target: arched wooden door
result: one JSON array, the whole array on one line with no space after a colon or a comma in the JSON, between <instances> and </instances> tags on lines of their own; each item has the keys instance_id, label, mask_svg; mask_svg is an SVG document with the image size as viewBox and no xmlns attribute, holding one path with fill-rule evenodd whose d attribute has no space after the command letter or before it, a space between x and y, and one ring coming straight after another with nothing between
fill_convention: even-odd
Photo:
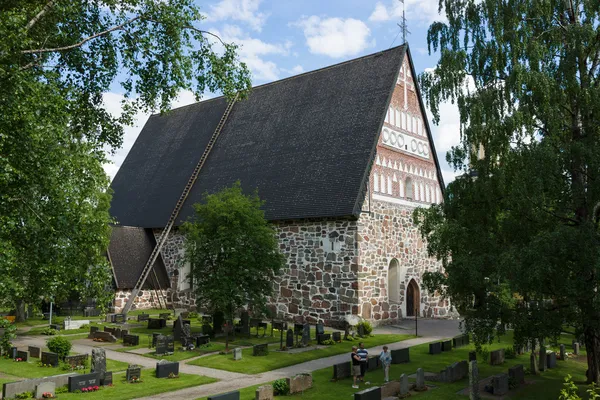
<instances>
[{"instance_id":1,"label":"arched wooden door","mask_svg":"<svg viewBox=\"0 0 600 400\"><path fill-rule=\"evenodd\" d=\"M415 311L419 314L420 306L420 293L419 288L414 279L411 279L407 287L406 294L405 299L406 297L406 317L415 317Z\"/></svg>"}]
</instances>

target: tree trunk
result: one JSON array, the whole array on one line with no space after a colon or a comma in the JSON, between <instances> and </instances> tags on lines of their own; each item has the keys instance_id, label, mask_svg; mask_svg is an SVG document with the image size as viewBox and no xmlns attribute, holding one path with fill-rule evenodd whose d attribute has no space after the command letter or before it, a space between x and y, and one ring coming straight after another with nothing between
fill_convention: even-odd
<instances>
[{"instance_id":1,"label":"tree trunk","mask_svg":"<svg viewBox=\"0 0 600 400\"><path fill-rule=\"evenodd\" d=\"M17 300L16 307L15 321L18 322L24 322L26 318L26 305L24 300Z\"/></svg>"},{"instance_id":2,"label":"tree trunk","mask_svg":"<svg viewBox=\"0 0 600 400\"><path fill-rule=\"evenodd\" d=\"M599 385L600 381L600 332L599 330L589 326L584 326L585 343L586 347L587 356L588 370L586 374L587 378L587 383L589 384L593 382Z\"/></svg>"}]
</instances>

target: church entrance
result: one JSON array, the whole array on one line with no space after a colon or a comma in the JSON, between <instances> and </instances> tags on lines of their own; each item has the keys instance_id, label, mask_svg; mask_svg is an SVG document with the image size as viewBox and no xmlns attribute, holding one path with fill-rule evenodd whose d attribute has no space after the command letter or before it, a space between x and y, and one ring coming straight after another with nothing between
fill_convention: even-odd
<instances>
[{"instance_id":1,"label":"church entrance","mask_svg":"<svg viewBox=\"0 0 600 400\"><path fill-rule=\"evenodd\" d=\"M415 317L415 310L418 314L420 310L420 293L419 288L417 284L412 278L407 287L405 299L406 301L406 317Z\"/></svg>"}]
</instances>

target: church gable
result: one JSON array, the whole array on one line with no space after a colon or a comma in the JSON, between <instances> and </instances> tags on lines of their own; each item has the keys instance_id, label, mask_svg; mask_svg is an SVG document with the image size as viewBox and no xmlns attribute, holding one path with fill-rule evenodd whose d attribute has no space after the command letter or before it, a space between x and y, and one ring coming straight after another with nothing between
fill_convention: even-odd
<instances>
[{"instance_id":1,"label":"church gable","mask_svg":"<svg viewBox=\"0 0 600 400\"><path fill-rule=\"evenodd\" d=\"M441 202L443 185L434 146L427 122L427 118L415 80L409 52L402 63L381 131L377 146L377 151L370 178L372 199L416 207Z\"/></svg>"}]
</instances>

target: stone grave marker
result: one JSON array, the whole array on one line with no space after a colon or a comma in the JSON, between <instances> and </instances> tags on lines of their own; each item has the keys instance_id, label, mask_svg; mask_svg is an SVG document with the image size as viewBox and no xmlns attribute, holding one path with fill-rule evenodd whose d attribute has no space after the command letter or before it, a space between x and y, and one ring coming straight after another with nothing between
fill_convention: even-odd
<instances>
[{"instance_id":1,"label":"stone grave marker","mask_svg":"<svg viewBox=\"0 0 600 400\"><path fill-rule=\"evenodd\" d=\"M530 370L531 374L536 375L540 374L539 373L539 366L537 360L536 354L533 351L530 356Z\"/></svg>"},{"instance_id":2,"label":"stone grave marker","mask_svg":"<svg viewBox=\"0 0 600 400\"><path fill-rule=\"evenodd\" d=\"M337 331L336 331L332 333L332 340L336 342L341 342L342 338L341 336L341 332Z\"/></svg>"},{"instance_id":3,"label":"stone grave marker","mask_svg":"<svg viewBox=\"0 0 600 400\"><path fill-rule=\"evenodd\" d=\"M193 341L191 332L191 328L190 324L184 323L183 328L182 326L181 336L180 340L183 347L187 349L189 349L191 345L192 347L193 345Z\"/></svg>"},{"instance_id":4,"label":"stone grave marker","mask_svg":"<svg viewBox=\"0 0 600 400\"><path fill-rule=\"evenodd\" d=\"M93 339L99 339L106 342L116 343L117 342L117 338L112 334L108 332L101 332L99 331L89 335L88 338Z\"/></svg>"},{"instance_id":5,"label":"stone grave marker","mask_svg":"<svg viewBox=\"0 0 600 400\"><path fill-rule=\"evenodd\" d=\"M55 394L56 388L56 383L51 381L45 381L47 382L42 382L36 386L35 398L40 399L44 398L44 394L50 393L54 398Z\"/></svg>"},{"instance_id":6,"label":"stone grave marker","mask_svg":"<svg viewBox=\"0 0 600 400\"><path fill-rule=\"evenodd\" d=\"M50 324L50 328L55 330L60 331L62 327L60 324Z\"/></svg>"},{"instance_id":7,"label":"stone grave marker","mask_svg":"<svg viewBox=\"0 0 600 400\"><path fill-rule=\"evenodd\" d=\"M306 390L312 388L313 382L312 375L307 373L308 374L299 374L294 376L290 378L286 378L290 390L289 394L301 393Z\"/></svg>"},{"instance_id":8,"label":"stone grave marker","mask_svg":"<svg viewBox=\"0 0 600 400\"><path fill-rule=\"evenodd\" d=\"M41 355L41 360L42 364L48 365L52 365L53 367L57 367L59 364L59 359L58 354L51 352L42 352Z\"/></svg>"},{"instance_id":9,"label":"stone grave marker","mask_svg":"<svg viewBox=\"0 0 600 400\"><path fill-rule=\"evenodd\" d=\"M470 351L469 354L469 361L475 361L477 360L477 356L476 351Z\"/></svg>"},{"instance_id":10,"label":"stone grave marker","mask_svg":"<svg viewBox=\"0 0 600 400\"><path fill-rule=\"evenodd\" d=\"M268 355L268 344L260 344L258 345L254 345L253 348L253 356L264 356Z\"/></svg>"},{"instance_id":11,"label":"stone grave marker","mask_svg":"<svg viewBox=\"0 0 600 400\"><path fill-rule=\"evenodd\" d=\"M141 379L141 377L142 367L138 365L132 364L130 365L129 365L126 371L126 380L129 382L134 379Z\"/></svg>"},{"instance_id":12,"label":"stone grave marker","mask_svg":"<svg viewBox=\"0 0 600 400\"><path fill-rule=\"evenodd\" d=\"M381 395L381 388L379 387L373 387L368 389L367 389L354 393L354 400L381 400L382 396Z\"/></svg>"},{"instance_id":13,"label":"stone grave marker","mask_svg":"<svg viewBox=\"0 0 600 400\"><path fill-rule=\"evenodd\" d=\"M367 370L369 371L373 371L377 369L379 365L379 358L378 356L374 356L372 357L368 357L367 362Z\"/></svg>"},{"instance_id":14,"label":"stone grave marker","mask_svg":"<svg viewBox=\"0 0 600 400\"><path fill-rule=\"evenodd\" d=\"M294 326L294 334L296 338L296 344L299 344L299 338L302 334L303 333L304 325L302 324L295 323Z\"/></svg>"},{"instance_id":15,"label":"stone grave marker","mask_svg":"<svg viewBox=\"0 0 600 400\"><path fill-rule=\"evenodd\" d=\"M232 391L234 392L230 392L222 394L216 395L208 396L207 400L240 400L240 392L238 391Z\"/></svg>"},{"instance_id":16,"label":"stone grave marker","mask_svg":"<svg viewBox=\"0 0 600 400\"><path fill-rule=\"evenodd\" d=\"M23 361L29 361L29 352L27 351L17 351L17 353L16 358L20 358Z\"/></svg>"},{"instance_id":17,"label":"stone grave marker","mask_svg":"<svg viewBox=\"0 0 600 400\"><path fill-rule=\"evenodd\" d=\"M441 342L438 342L434 343L430 343L429 346L429 354L435 355L436 354L440 354L442 351L442 344Z\"/></svg>"},{"instance_id":18,"label":"stone grave marker","mask_svg":"<svg viewBox=\"0 0 600 400\"><path fill-rule=\"evenodd\" d=\"M156 339L156 355L160 356L165 355L174 354L174 340L173 336L158 335Z\"/></svg>"},{"instance_id":19,"label":"stone grave marker","mask_svg":"<svg viewBox=\"0 0 600 400\"><path fill-rule=\"evenodd\" d=\"M196 347L199 347L207 344L210 343L210 336L206 335L197 335L196 337L195 335L196 343Z\"/></svg>"},{"instance_id":20,"label":"stone grave marker","mask_svg":"<svg viewBox=\"0 0 600 400\"><path fill-rule=\"evenodd\" d=\"M309 324L305 324L303 325L302 338L302 342L306 347L310 341L310 326Z\"/></svg>"},{"instance_id":21,"label":"stone grave marker","mask_svg":"<svg viewBox=\"0 0 600 400\"><path fill-rule=\"evenodd\" d=\"M117 328L114 328L105 326L103 329L104 332L107 332L114 335Z\"/></svg>"},{"instance_id":22,"label":"stone grave marker","mask_svg":"<svg viewBox=\"0 0 600 400\"><path fill-rule=\"evenodd\" d=\"M91 365L91 372L97 372L102 379L106 372L106 354L104 349L100 348L92 348Z\"/></svg>"},{"instance_id":23,"label":"stone grave marker","mask_svg":"<svg viewBox=\"0 0 600 400\"><path fill-rule=\"evenodd\" d=\"M334 380L338 380L350 377L352 372L352 367L351 362L342 362L344 363L340 363L333 366L333 378Z\"/></svg>"},{"instance_id":24,"label":"stone grave marker","mask_svg":"<svg viewBox=\"0 0 600 400\"><path fill-rule=\"evenodd\" d=\"M94 333L99 331L99 327L95 326L90 326L90 334L94 334Z\"/></svg>"},{"instance_id":25,"label":"stone grave marker","mask_svg":"<svg viewBox=\"0 0 600 400\"><path fill-rule=\"evenodd\" d=\"M401 349L391 350L392 364L399 364L406 363L410 362L409 348L403 348L405 349Z\"/></svg>"},{"instance_id":26,"label":"stone grave marker","mask_svg":"<svg viewBox=\"0 0 600 400\"><path fill-rule=\"evenodd\" d=\"M361 336L361 338L365 336L364 326L365 325L362 324L358 325L358 327L357 332L359 336L360 338Z\"/></svg>"},{"instance_id":27,"label":"stone grave marker","mask_svg":"<svg viewBox=\"0 0 600 400\"><path fill-rule=\"evenodd\" d=\"M566 355L565 346L564 344L560 344L560 358L562 361L566 361Z\"/></svg>"},{"instance_id":28,"label":"stone grave marker","mask_svg":"<svg viewBox=\"0 0 600 400\"><path fill-rule=\"evenodd\" d=\"M67 356L65 358L65 363L75 367L80 366L85 366L86 363L88 359L88 354L83 354L79 355Z\"/></svg>"},{"instance_id":29,"label":"stone grave marker","mask_svg":"<svg viewBox=\"0 0 600 400\"><path fill-rule=\"evenodd\" d=\"M286 347L289 349L293 347L294 345L294 336L293 331L292 329L288 329L286 335Z\"/></svg>"},{"instance_id":30,"label":"stone grave marker","mask_svg":"<svg viewBox=\"0 0 600 400\"><path fill-rule=\"evenodd\" d=\"M126 321L126 315L124 314L115 314L113 315L114 319L113 323L125 323Z\"/></svg>"},{"instance_id":31,"label":"stone grave marker","mask_svg":"<svg viewBox=\"0 0 600 400\"><path fill-rule=\"evenodd\" d=\"M126 346L135 346L139 345L139 336L137 335L133 335L125 334L127 335L123 335L123 344Z\"/></svg>"},{"instance_id":32,"label":"stone grave marker","mask_svg":"<svg viewBox=\"0 0 600 400\"><path fill-rule=\"evenodd\" d=\"M166 327L166 319L162 319L150 318L148 320L147 329L161 329Z\"/></svg>"},{"instance_id":33,"label":"stone grave marker","mask_svg":"<svg viewBox=\"0 0 600 400\"><path fill-rule=\"evenodd\" d=\"M68 388L69 392L71 392L92 386L100 386L100 375L96 372L86 374L79 374L69 377L68 382Z\"/></svg>"},{"instance_id":34,"label":"stone grave marker","mask_svg":"<svg viewBox=\"0 0 600 400\"><path fill-rule=\"evenodd\" d=\"M319 335L321 335L325 333L323 324L321 323L317 323L315 326L315 339L318 339Z\"/></svg>"},{"instance_id":35,"label":"stone grave marker","mask_svg":"<svg viewBox=\"0 0 600 400\"><path fill-rule=\"evenodd\" d=\"M168 378L172 373L172 376L179 376L179 362L170 362L166 360L162 360L157 362L155 372L156 378Z\"/></svg>"},{"instance_id":36,"label":"stone grave marker","mask_svg":"<svg viewBox=\"0 0 600 400\"><path fill-rule=\"evenodd\" d=\"M273 400L274 398L274 390L272 385L265 385L257 388L255 394L255 400Z\"/></svg>"},{"instance_id":37,"label":"stone grave marker","mask_svg":"<svg viewBox=\"0 0 600 400\"><path fill-rule=\"evenodd\" d=\"M41 349L39 347L33 346L28 346L28 350L30 354L30 357L35 358L40 358Z\"/></svg>"},{"instance_id":38,"label":"stone grave marker","mask_svg":"<svg viewBox=\"0 0 600 400\"><path fill-rule=\"evenodd\" d=\"M260 322L261 324L262 320L257 318L251 318L249 321L249 327L252 328L256 328L256 337L258 337Z\"/></svg>"},{"instance_id":39,"label":"stone grave marker","mask_svg":"<svg viewBox=\"0 0 600 400\"><path fill-rule=\"evenodd\" d=\"M203 324L201 330L202 328L202 334L211 337L214 335L214 332L211 325L207 324Z\"/></svg>"},{"instance_id":40,"label":"stone grave marker","mask_svg":"<svg viewBox=\"0 0 600 400\"><path fill-rule=\"evenodd\" d=\"M408 377L407 375L403 373L400 377L400 390L399 394L402 396L403 396L409 393Z\"/></svg>"},{"instance_id":41,"label":"stone grave marker","mask_svg":"<svg viewBox=\"0 0 600 400\"><path fill-rule=\"evenodd\" d=\"M452 342L453 341L450 340L442 342L442 351L451 351L452 349Z\"/></svg>"},{"instance_id":42,"label":"stone grave marker","mask_svg":"<svg viewBox=\"0 0 600 400\"><path fill-rule=\"evenodd\" d=\"M469 385L470 391L469 400L480 400L479 389L479 377L478 370L477 361L474 360L469 362Z\"/></svg>"},{"instance_id":43,"label":"stone grave marker","mask_svg":"<svg viewBox=\"0 0 600 400\"><path fill-rule=\"evenodd\" d=\"M539 372L545 372L547 369L547 360L546 349L544 346L540 346L539 353Z\"/></svg>"},{"instance_id":44,"label":"stone grave marker","mask_svg":"<svg viewBox=\"0 0 600 400\"><path fill-rule=\"evenodd\" d=\"M177 341L181 341L181 338L183 326L183 320L180 314L177 319L175 321L173 327L173 332L174 340Z\"/></svg>"},{"instance_id":45,"label":"stone grave marker","mask_svg":"<svg viewBox=\"0 0 600 400\"><path fill-rule=\"evenodd\" d=\"M320 334L319 336L318 334L317 341L319 345L325 344L322 342L329 340L331 340L331 334Z\"/></svg>"},{"instance_id":46,"label":"stone grave marker","mask_svg":"<svg viewBox=\"0 0 600 400\"><path fill-rule=\"evenodd\" d=\"M151 348L155 348L156 346L158 336L160 336L163 334L161 333L154 332L153 334L152 332L152 341Z\"/></svg>"},{"instance_id":47,"label":"stone grave marker","mask_svg":"<svg viewBox=\"0 0 600 400\"><path fill-rule=\"evenodd\" d=\"M120 328L116 328L113 330L113 334L117 339L121 339L122 337L122 330Z\"/></svg>"},{"instance_id":48,"label":"stone grave marker","mask_svg":"<svg viewBox=\"0 0 600 400\"><path fill-rule=\"evenodd\" d=\"M137 321L140 322L147 322L149 320L150 316L149 314L139 314L137 317Z\"/></svg>"},{"instance_id":49,"label":"stone grave marker","mask_svg":"<svg viewBox=\"0 0 600 400\"><path fill-rule=\"evenodd\" d=\"M11 347L9 353L9 358L13 359L17 358L18 348L16 347Z\"/></svg>"},{"instance_id":50,"label":"stone grave marker","mask_svg":"<svg viewBox=\"0 0 600 400\"><path fill-rule=\"evenodd\" d=\"M233 354L234 360L241 360L242 358L242 349L240 348L234 348L233 350Z\"/></svg>"},{"instance_id":51,"label":"stone grave marker","mask_svg":"<svg viewBox=\"0 0 600 400\"><path fill-rule=\"evenodd\" d=\"M100 382L102 386L107 386L113 384L113 375L111 371L109 371L104 373L104 377L102 377L100 378Z\"/></svg>"},{"instance_id":52,"label":"stone grave marker","mask_svg":"<svg viewBox=\"0 0 600 400\"><path fill-rule=\"evenodd\" d=\"M502 396L508 393L509 389L509 378L507 374L500 374L493 376L492 380L493 394L496 396Z\"/></svg>"},{"instance_id":53,"label":"stone grave marker","mask_svg":"<svg viewBox=\"0 0 600 400\"><path fill-rule=\"evenodd\" d=\"M504 363L505 359L505 350L503 349L500 349L490 352L490 365L501 365Z\"/></svg>"},{"instance_id":54,"label":"stone grave marker","mask_svg":"<svg viewBox=\"0 0 600 400\"><path fill-rule=\"evenodd\" d=\"M575 355L579 355L580 345L578 342L574 342L572 346L573 346L573 352Z\"/></svg>"},{"instance_id":55,"label":"stone grave marker","mask_svg":"<svg viewBox=\"0 0 600 400\"><path fill-rule=\"evenodd\" d=\"M546 354L547 360L547 368L551 369L556 367L556 363L557 361L555 352L551 352Z\"/></svg>"},{"instance_id":56,"label":"stone grave marker","mask_svg":"<svg viewBox=\"0 0 600 400\"><path fill-rule=\"evenodd\" d=\"M425 382L424 371L422 368L418 368L417 370L416 377L416 387L417 391L421 391L424 390L425 386Z\"/></svg>"},{"instance_id":57,"label":"stone grave marker","mask_svg":"<svg viewBox=\"0 0 600 400\"><path fill-rule=\"evenodd\" d=\"M520 384L524 384L525 382L525 376L524 369L522 364L519 364L509 368L508 372L509 374L509 378L513 379L516 383Z\"/></svg>"},{"instance_id":58,"label":"stone grave marker","mask_svg":"<svg viewBox=\"0 0 600 400\"><path fill-rule=\"evenodd\" d=\"M161 319L168 320L170 318L171 314L172 313L159 313L159 318Z\"/></svg>"}]
</instances>

